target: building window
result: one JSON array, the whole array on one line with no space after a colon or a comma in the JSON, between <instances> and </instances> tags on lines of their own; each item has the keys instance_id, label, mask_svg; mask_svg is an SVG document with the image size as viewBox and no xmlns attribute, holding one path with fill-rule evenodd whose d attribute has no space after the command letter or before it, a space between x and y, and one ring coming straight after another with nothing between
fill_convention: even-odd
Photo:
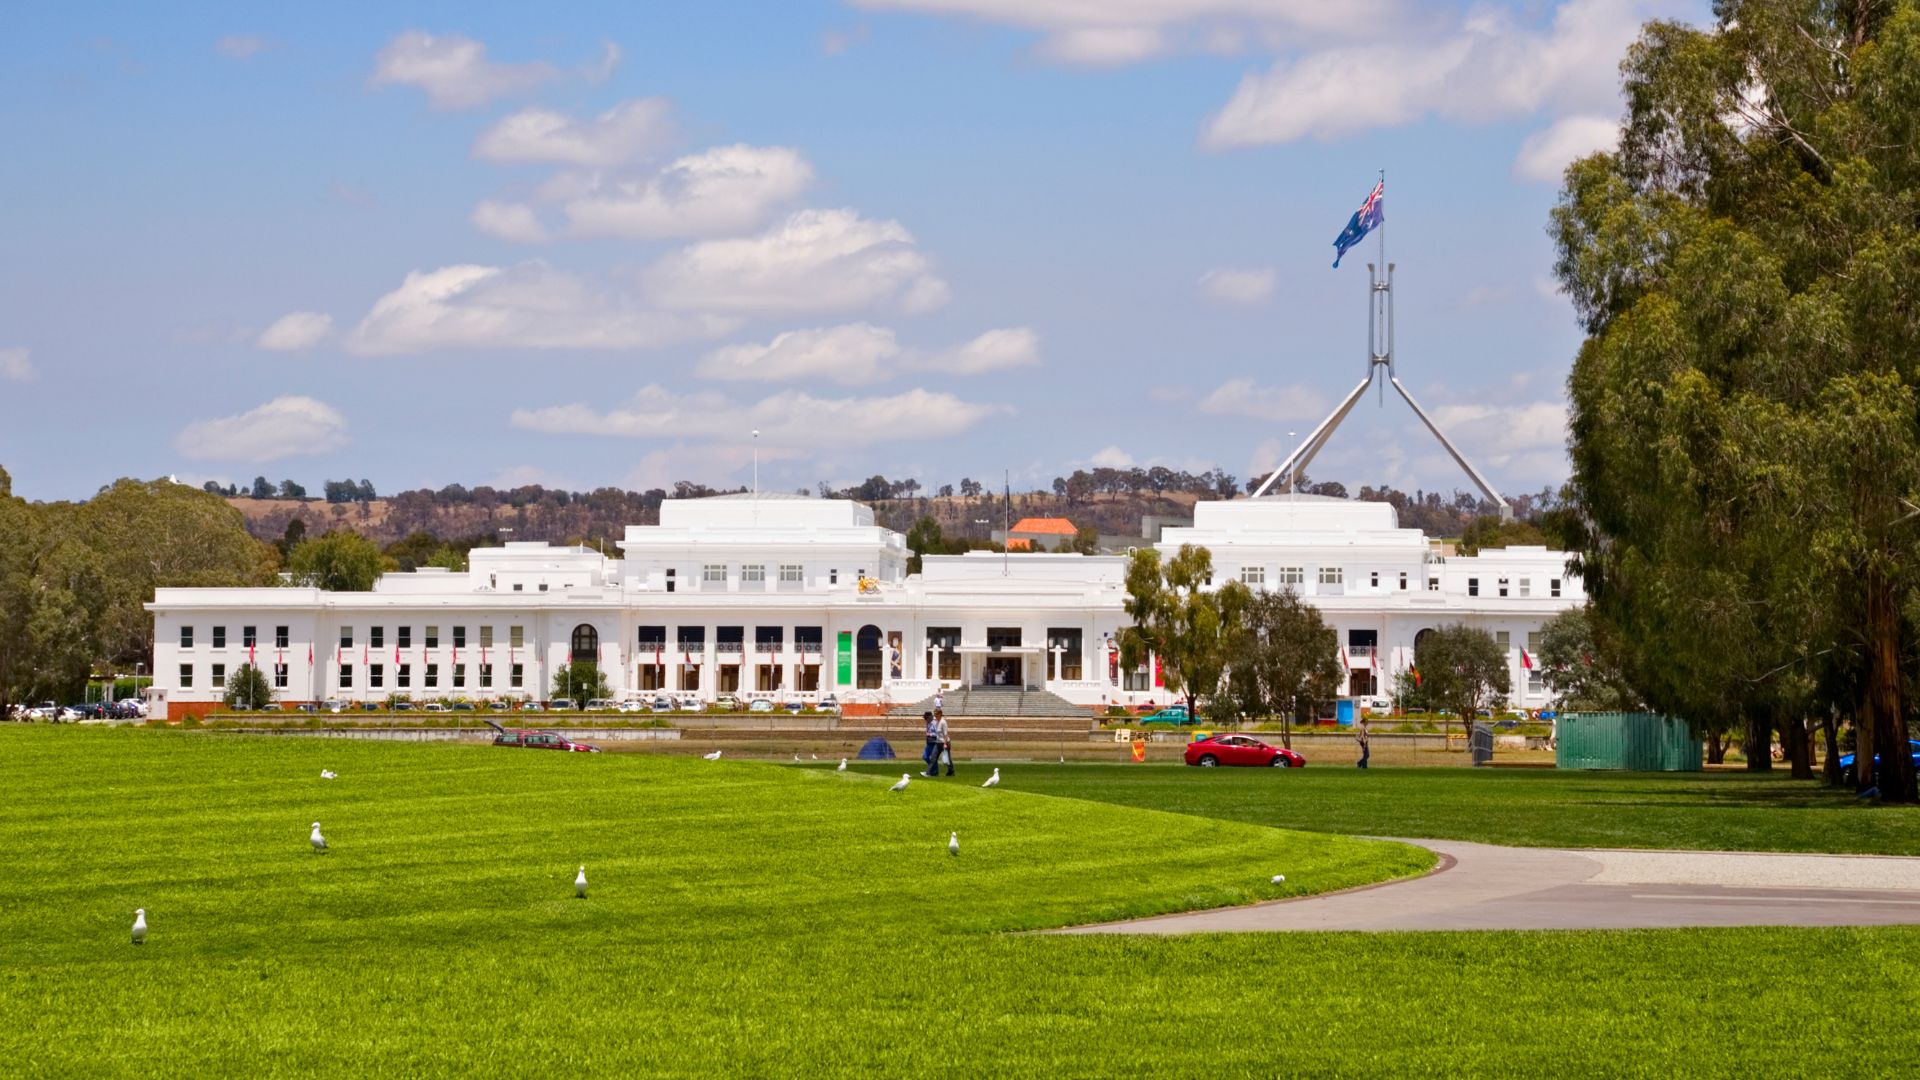
<instances>
[{"instance_id":1,"label":"building window","mask_svg":"<svg viewBox=\"0 0 1920 1080\"><path fill-rule=\"evenodd\" d=\"M708 583L724 583L727 577L725 564L704 564L702 580Z\"/></svg>"},{"instance_id":2,"label":"building window","mask_svg":"<svg viewBox=\"0 0 1920 1080\"><path fill-rule=\"evenodd\" d=\"M182 689L192 689L194 684L192 664L180 664L178 683Z\"/></svg>"},{"instance_id":3,"label":"building window","mask_svg":"<svg viewBox=\"0 0 1920 1080\"><path fill-rule=\"evenodd\" d=\"M375 626L370 629L370 644L371 648L379 649L384 647L384 627L380 626Z\"/></svg>"},{"instance_id":4,"label":"building window","mask_svg":"<svg viewBox=\"0 0 1920 1080\"><path fill-rule=\"evenodd\" d=\"M1550 579L1550 596L1558 599L1561 595L1562 581L1558 578Z\"/></svg>"},{"instance_id":5,"label":"building window","mask_svg":"<svg viewBox=\"0 0 1920 1080\"><path fill-rule=\"evenodd\" d=\"M784 583L799 583L803 581L803 566L799 564L781 564L779 572L779 580Z\"/></svg>"},{"instance_id":6,"label":"building window","mask_svg":"<svg viewBox=\"0 0 1920 1080\"><path fill-rule=\"evenodd\" d=\"M1511 644L1510 633L1509 631L1502 630L1495 633L1495 637L1497 645L1502 652L1506 653L1510 651Z\"/></svg>"},{"instance_id":7,"label":"building window","mask_svg":"<svg viewBox=\"0 0 1920 1080\"><path fill-rule=\"evenodd\" d=\"M838 573L837 569L830 569L829 574L829 584L833 585L837 584L838 578Z\"/></svg>"},{"instance_id":8,"label":"building window","mask_svg":"<svg viewBox=\"0 0 1920 1080\"><path fill-rule=\"evenodd\" d=\"M519 663L514 663L510 665L510 688L519 689L523 686L523 665Z\"/></svg>"},{"instance_id":9,"label":"building window","mask_svg":"<svg viewBox=\"0 0 1920 1080\"><path fill-rule=\"evenodd\" d=\"M1505 577L1501 577L1497 579L1497 595L1503 598L1509 596L1509 579Z\"/></svg>"},{"instance_id":10,"label":"building window","mask_svg":"<svg viewBox=\"0 0 1920 1080\"><path fill-rule=\"evenodd\" d=\"M548 591L549 587L547 583L543 582L539 584L539 591L544 592Z\"/></svg>"},{"instance_id":11,"label":"building window","mask_svg":"<svg viewBox=\"0 0 1920 1080\"><path fill-rule=\"evenodd\" d=\"M275 688L285 690L288 686L288 665L284 663L276 663L274 667L273 684Z\"/></svg>"},{"instance_id":12,"label":"building window","mask_svg":"<svg viewBox=\"0 0 1920 1080\"><path fill-rule=\"evenodd\" d=\"M439 663L429 663L425 665L424 682L424 687L428 689L438 688L439 682Z\"/></svg>"},{"instance_id":13,"label":"building window","mask_svg":"<svg viewBox=\"0 0 1920 1080\"><path fill-rule=\"evenodd\" d=\"M1518 596L1525 598L1531 596L1531 578L1521 578L1518 582Z\"/></svg>"},{"instance_id":14,"label":"building window","mask_svg":"<svg viewBox=\"0 0 1920 1080\"><path fill-rule=\"evenodd\" d=\"M524 647L524 627L517 625L510 627L510 647L515 648L520 648Z\"/></svg>"},{"instance_id":15,"label":"building window","mask_svg":"<svg viewBox=\"0 0 1920 1080\"><path fill-rule=\"evenodd\" d=\"M424 647L428 649L434 649L439 647L439 627L436 625L429 625L424 628Z\"/></svg>"},{"instance_id":16,"label":"building window","mask_svg":"<svg viewBox=\"0 0 1920 1080\"><path fill-rule=\"evenodd\" d=\"M665 572L665 591L673 594L676 590L677 581L675 568L668 568Z\"/></svg>"},{"instance_id":17,"label":"building window","mask_svg":"<svg viewBox=\"0 0 1920 1080\"><path fill-rule=\"evenodd\" d=\"M243 626L241 647L251 649L255 647L257 638L255 626Z\"/></svg>"},{"instance_id":18,"label":"building window","mask_svg":"<svg viewBox=\"0 0 1920 1080\"><path fill-rule=\"evenodd\" d=\"M1344 577L1343 567L1329 567L1323 566L1318 569L1318 583L1322 585L1339 585L1343 583Z\"/></svg>"},{"instance_id":19,"label":"building window","mask_svg":"<svg viewBox=\"0 0 1920 1080\"><path fill-rule=\"evenodd\" d=\"M1279 570L1277 580L1280 585L1298 586L1304 583L1304 573L1303 568L1296 566L1281 566Z\"/></svg>"},{"instance_id":20,"label":"building window","mask_svg":"<svg viewBox=\"0 0 1920 1080\"><path fill-rule=\"evenodd\" d=\"M1124 689L1130 691L1143 691L1151 689L1151 680L1149 672L1144 666L1124 673Z\"/></svg>"},{"instance_id":21,"label":"building window","mask_svg":"<svg viewBox=\"0 0 1920 1080\"><path fill-rule=\"evenodd\" d=\"M517 582L512 585L512 591L518 592L523 591L524 587L523 583L517 583Z\"/></svg>"},{"instance_id":22,"label":"building window","mask_svg":"<svg viewBox=\"0 0 1920 1080\"><path fill-rule=\"evenodd\" d=\"M289 645L289 628L286 626L277 626L275 629L275 648L285 650Z\"/></svg>"},{"instance_id":23,"label":"building window","mask_svg":"<svg viewBox=\"0 0 1920 1080\"><path fill-rule=\"evenodd\" d=\"M747 564L742 567L741 579L742 583L762 583L766 580L764 564Z\"/></svg>"},{"instance_id":24,"label":"building window","mask_svg":"<svg viewBox=\"0 0 1920 1080\"><path fill-rule=\"evenodd\" d=\"M226 681L226 664L213 664L210 668L210 684L214 689L223 689Z\"/></svg>"},{"instance_id":25,"label":"building window","mask_svg":"<svg viewBox=\"0 0 1920 1080\"><path fill-rule=\"evenodd\" d=\"M480 689L491 689L493 685L492 667L491 663L484 663L479 666L478 675Z\"/></svg>"},{"instance_id":26,"label":"building window","mask_svg":"<svg viewBox=\"0 0 1920 1080\"><path fill-rule=\"evenodd\" d=\"M573 662L594 662L598 660L598 634L596 628L588 624L578 624L572 633L570 657Z\"/></svg>"},{"instance_id":27,"label":"building window","mask_svg":"<svg viewBox=\"0 0 1920 1080\"><path fill-rule=\"evenodd\" d=\"M479 644L481 648L492 648L494 640L493 625L484 625L479 627Z\"/></svg>"},{"instance_id":28,"label":"building window","mask_svg":"<svg viewBox=\"0 0 1920 1080\"><path fill-rule=\"evenodd\" d=\"M455 649L464 648L467 644L466 626L454 626L452 629L452 644Z\"/></svg>"},{"instance_id":29,"label":"building window","mask_svg":"<svg viewBox=\"0 0 1920 1080\"><path fill-rule=\"evenodd\" d=\"M185 649L189 649L193 647L194 637L194 628L191 626L184 625L180 627L179 636L179 647Z\"/></svg>"},{"instance_id":30,"label":"building window","mask_svg":"<svg viewBox=\"0 0 1920 1080\"><path fill-rule=\"evenodd\" d=\"M381 689L384 685L384 665L375 664L369 666L368 686L373 689Z\"/></svg>"},{"instance_id":31,"label":"building window","mask_svg":"<svg viewBox=\"0 0 1920 1080\"><path fill-rule=\"evenodd\" d=\"M1408 575L1404 572L1400 572L1398 582L1398 587L1400 591L1406 591L1408 588Z\"/></svg>"},{"instance_id":32,"label":"building window","mask_svg":"<svg viewBox=\"0 0 1920 1080\"><path fill-rule=\"evenodd\" d=\"M340 667L339 678L339 685L342 690L352 689L354 684L354 670L351 664L344 664Z\"/></svg>"},{"instance_id":33,"label":"building window","mask_svg":"<svg viewBox=\"0 0 1920 1080\"><path fill-rule=\"evenodd\" d=\"M401 664L397 666L396 687L404 689L411 687L411 664Z\"/></svg>"},{"instance_id":34,"label":"building window","mask_svg":"<svg viewBox=\"0 0 1920 1080\"><path fill-rule=\"evenodd\" d=\"M1376 571L1370 573L1370 587L1377 589L1379 586L1379 573Z\"/></svg>"},{"instance_id":35,"label":"building window","mask_svg":"<svg viewBox=\"0 0 1920 1080\"><path fill-rule=\"evenodd\" d=\"M354 644L354 639L353 628L350 626L341 626L339 632L339 644L341 648L351 648Z\"/></svg>"},{"instance_id":36,"label":"building window","mask_svg":"<svg viewBox=\"0 0 1920 1080\"><path fill-rule=\"evenodd\" d=\"M1438 578L1428 578L1427 586L1428 591L1439 591L1440 587L1440 582Z\"/></svg>"},{"instance_id":37,"label":"building window","mask_svg":"<svg viewBox=\"0 0 1920 1080\"><path fill-rule=\"evenodd\" d=\"M463 664L457 664L452 666L452 685L454 689L464 689L466 685L466 677L467 665Z\"/></svg>"},{"instance_id":38,"label":"building window","mask_svg":"<svg viewBox=\"0 0 1920 1080\"><path fill-rule=\"evenodd\" d=\"M1239 579L1241 583L1251 586L1259 586L1264 587L1266 578L1265 566L1243 566L1240 571Z\"/></svg>"},{"instance_id":39,"label":"building window","mask_svg":"<svg viewBox=\"0 0 1920 1080\"><path fill-rule=\"evenodd\" d=\"M1476 598L1479 594L1479 579L1476 577L1470 577L1467 582L1468 586L1468 595Z\"/></svg>"},{"instance_id":40,"label":"building window","mask_svg":"<svg viewBox=\"0 0 1920 1080\"><path fill-rule=\"evenodd\" d=\"M226 630L224 625L217 625L212 628L211 641L212 647L218 649L226 647Z\"/></svg>"},{"instance_id":41,"label":"building window","mask_svg":"<svg viewBox=\"0 0 1920 1080\"><path fill-rule=\"evenodd\" d=\"M412 627L407 625L403 625L397 628L396 640L396 644L398 648L406 649L411 647L412 637Z\"/></svg>"}]
</instances>

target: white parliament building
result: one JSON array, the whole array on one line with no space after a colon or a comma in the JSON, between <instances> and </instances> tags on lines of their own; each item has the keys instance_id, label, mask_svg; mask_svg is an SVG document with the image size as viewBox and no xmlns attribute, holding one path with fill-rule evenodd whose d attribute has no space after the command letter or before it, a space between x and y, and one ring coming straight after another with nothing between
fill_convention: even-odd
<instances>
[{"instance_id":1,"label":"white parliament building","mask_svg":"<svg viewBox=\"0 0 1920 1080\"><path fill-rule=\"evenodd\" d=\"M521 542L472 550L467 572L427 569L383 575L369 592L331 592L308 588L161 588L153 598L156 714L204 713L220 700L227 674L253 659L283 702L549 698L554 673L571 660L596 660L618 697L736 697L810 701L832 693L847 710L919 702L940 688L1012 686L1042 689L1084 707L1172 701L1153 664L1121 671L1115 637L1125 625L1125 556L1034 553L926 556L921 573L909 574L905 537L876 524L872 509L850 500L743 494L664 502L658 525L627 527L619 558L588 548ZM1513 670L1514 706L1545 706L1551 695L1521 658L1546 619L1585 600L1565 553L1517 545L1468 557L1445 555L1417 529L1401 528L1393 506L1300 494L1199 502L1192 526L1167 528L1158 546L1167 556L1188 543L1211 550L1217 580L1296 590L1318 607L1340 638L1348 697L1388 696L1424 630L1458 622L1485 628L1505 647Z\"/></svg>"}]
</instances>

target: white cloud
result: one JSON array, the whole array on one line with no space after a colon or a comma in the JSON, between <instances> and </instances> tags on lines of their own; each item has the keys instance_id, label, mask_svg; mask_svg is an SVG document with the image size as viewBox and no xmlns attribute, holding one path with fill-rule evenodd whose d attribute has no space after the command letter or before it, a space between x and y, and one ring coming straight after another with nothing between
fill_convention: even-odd
<instances>
[{"instance_id":1,"label":"white cloud","mask_svg":"<svg viewBox=\"0 0 1920 1080\"><path fill-rule=\"evenodd\" d=\"M557 72L546 63L502 64L486 60L486 45L458 34L434 35L419 31L407 31L397 35L376 57L375 70L369 81L375 86L396 84L417 86L426 93L431 106L442 109L466 108L525 91L553 78Z\"/></svg>"},{"instance_id":2,"label":"white cloud","mask_svg":"<svg viewBox=\"0 0 1920 1080\"><path fill-rule=\"evenodd\" d=\"M563 348L642 349L715 336L732 331L735 321L713 316L690 316L636 307L625 298L605 293L584 280L535 261L505 268L465 264L409 273L401 285L378 300L348 338L349 350L364 355L410 353L442 348Z\"/></svg>"},{"instance_id":3,"label":"white cloud","mask_svg":"<svg viewBox=\"0 0 1920 1080\"><path fill-rule=\"evenodd\" d=\"M897 222L864 219L851 210L800 210L757 237L699 242L663 258L647 271L647 282L658 303L675 308L767 314L848 311L886 303L909 312L927 311L946 302L948 286L932 273L930 260L918 249L911 234Z\"/></svg>"},{"instance_id":4,"label":"white cloud","mask_svg":"<svg viewBox=\"0 0 1920 1080\"><path fill-rule=\"evenodd\" d=\"M346 420L335 408L308 396L281 396L242 414L195 422L178 434L172 446L188 459L245 461L264 463L292 456L310 456L328 452L347 445Z\"/></svg>"},{"instance_id":5,"label":"white cloud","mask_svg":"<svg viewBox=\"0 0 1920 1080\"><path fill-rule=\"evenodd\" d=\"M813 180L812 168L800 153L787 147L721 146L678 159L647 180L588 185L586 190L572 193L564 208L575 233L648 239L736 234L761 226L775 208L796 198Z\"/></svg>"},{"instance_id":6,"label":"white cloud","mask_svg":"<svg viewBox=\"0 0 1920 1080\"><path fill-rule=\"evenodd\" d=\"M476 205L470 219L474 226L483 232L496 237L518 243L544 243L548 238L547 231L531 207L522 203L507 203L485 200Z\"/></svg>"},{"instance_id":7,"label":"white cloud","mask_svg":"<svg viewBox=\"0 0 1920 1080\"><path fill-rule=\"evenodd\" d=\"M1338 46L1281 59L1267 72L1248 75L1205 131L1205 142L1217 147L1283 143L1303 138L1329 139L1376 127L1400 125L1431 114L1462 121L1483 121L1544 111L1563 114L1618 108L1617 61L1651 15L1688 12L1683 0L1565 0L1543 30L1521 23L1508 13L1480 5L1468 9L1457 27L1434 34L1414 34L1351 46Z\"/></svg>"},{"instance_id":8,"label":"white cloud","mask_svg":"<svg viewBox=\"0 0 1920 1080\"><path fill-rule=\"evenodd\" d=\"M683 480L723 487L738 483L742 472L750 467L754 459L754 447L744 439L731 442L711 444L677 444L648 452L637 461L624 479L624 486L639 492L656 488L671 491L676 483ZM796 459L801 456L796 450L778 447L764 446L759 448L759 461L763 466L771 462ZM770 490L763 476L762 491Z\"/></svg>"},{"instance_id":9,"label":"white cloud","mask_svg":"<svg viewBox=\"0 0 1920 1080\"><path fill-rule=\"evenodd\" d=\"M333 318L329 314L307 311L296 311L281 317L258 336L255 343L260 348L278 351L302 351L319 344L331 331Z\"/></svg>"},{"instance_id":10,"label":"white cloud","mask_svg":"<svg viewBox=\"0 0 1920 1080\"><path fill-rule=\"evenodd\" d=\"M862 323L839 326L789 331L778 334L766 346L755 343L728 345L709 353L698 365L695 373L709 378L731 380L829 379L849 386L877 382L891 375L890 366L903 352L892 330Z\"/></svg>"},{"instance_id":11,"label":"white cloud","mask_svg":"<svg viewBox=\"0 0 1920 1080\"><path fill-rule=\"evenodd\" d=\"M1135 459L1130 455L1117 446L1109 446L1091 455L1090 464L1096 467L1101 467L1117 469L1128 469L1134 467Z\"/></svg>"},{"instance_id":12,"label":"white cloud","mask_svg":"<svg viewBox=\"0 0 1920 1080\"><path fill-rule=\"evenodd\" d=\"M1016 367L1036 364L1040 361L1038 336L1032 329L1022 327L990 330L964 344L921 360L914 365L928 371L957 375L976 375Z\"/></svg>"},{"instance_id":13,"label":"white cloud","mask_svg":"<svg viewBox=\"0 0 1920 1080\"><path fill-rule=\"evenodd\" d=\"M1273 297L1276 287L1276 272L1271 268L1237 269L1217 268L1209 270L1200 277L1197 284L1203 295L1216 302L1234 305L1252 306L1262 304Z\"/></svg>"},{"instance_id":14,"label":"white cloud","mask_svg":"<svg viewBox=\"0 0 1920 1080\"><path fill-rule=\"evenodd\" d=\"M1094 26L1060 30L1049 36L1038 49L1041 55L1060 62L1093 66L1116 66L1137 62L1159 54L1167 49L1168 43L1165 36L1159 29L1148 26Z\"/></svg>"},{"instance_id":15,"label":"white cloud","mask_svg":"<svg viewBox=\"0 0 1920 1080\"><path fill-rule=\"evenodd\" d=\"M586 67L581 74L587 82L597 85L606 82L619 67L624 57L623 51L618 44L610 40L603 40L602 45L602 55L599 61Z\"/></svg>"},{"instance_id":16,"label":"white cloud","mask_svg":"<svg viewBox=\"0 0 1920 1080\"><path fill-rule=\"evenodd\" d=\"M972 17L1040 32L1045 36L1038 49L1041 56L1067 63L1108 65L1141 61L1181 45L1210 52L1233 48L1250 36L1282 41L1307 36L1354 36L1391 24L1401 5L1395 0L1208 0L853 0L861 7L915 11L928 14Z\"/></svg>"},{"instance_id":17,"label":"white cloud","mask_svg":"<svg viewBox=\"0 0 1920 1080\"><path fill-rule=\"evenodd\" d=\"M1325 408L1325 401L1317 392L1302 386L1271 387L1258 385L1250 377L1227 380L1196 404L1197 411L1214 415L1243 416L1270 421L1299 420L1317 417Z\"/></svg>"},{"instance_id":18,"label":"white cloud","mask_svg":"<svg viewBox=\"0 0 1920 1080\"><path fill-rule=\"evenodd\" d=\"M1480 403L1439 406L1433 410L1435 422L1469 452L1470 459L1479 459L1495 469L1506 470L1517 461L1532 459L1544 452L1564 463L1568 430L1568 408L1562 401L1540 401L1513 405L1495 405Z\"/></svg>"},{"instance_id":19,"label":"white cloud","mask_svg":"<svg viewBox=\"0 0 1920 1080\"><path fill-rule=\"evenodd\" d=\"M261 37L240 35L228 35L218 39L213 46L216 52L231 58L245 60L272 47L272 43Z\"/></svg>"},{"instance_id":20,"label":"white cloud","mask_svg":"<svg viewBox=\"0 0 1920 1080\"><path fill-rule=\"evenodd\" d=\"M1580 157L1616 148L1620 132L1619 121L1602 116L1575 115L1561 118L1545 129L1530 136L1522 143L1513 165L1513 175L1523 179L1558 183L1570 163Z\"/></svg>"},{"instance_id":21,"label":"white cloud","mask_svg":"<svg viewBox=\"0 0 1920 1080\"><path fill-rule=\"evenodd\" d=\"M30 361L30 350L23 347L0 348L0 379L19 382L29 382L35 379L36 373Z\"/></svg>"},{"instance_id":22,"label":"white cloud","mask_svg":"<svg viewBox=\"0 0 1920 1080\"><path fill-rule=\"evenodd\" d=\"M592 119L578 120L563 113L543 108L525 108L503 117L477 139L473 148L474 157L505 163L550 162L589 167L611 166L657 153L676 138L669 104L664 98L656 97L623 101Z\"/></svg>"},{"instance_id":23,"label":"white cloud","mask_svg":"<svg viewBox=\"0 0 1920 1080\"><path fill-rule=\"evenodd\" d=\"M760 430L763 445L779 448L836 448L902 440L945 438L965 432L991 416L1008 411L1004 406L967 402L952 395L917 388L887 397L822 399L797 390L784 391L752 404L740 404L714 393L678 394L656 384L642 388L627 405L604 413L585 403L513 411L510 422L517 428L555 434L588 434L642 438L705 438L738 441L749 431Z\"/></svg>"}]
</instances>

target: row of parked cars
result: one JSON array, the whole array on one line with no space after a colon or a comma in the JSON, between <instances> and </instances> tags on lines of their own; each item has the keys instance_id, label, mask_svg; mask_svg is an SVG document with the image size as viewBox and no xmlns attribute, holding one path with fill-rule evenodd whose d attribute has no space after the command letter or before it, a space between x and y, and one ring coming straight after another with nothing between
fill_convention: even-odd
<instances>
[{"instance_id":1,"label":"row of parked cars","mask_svg":"<svg viewBox=\"0 0 1920 1080\"><path fill-rule=\"evenodd\" d=\"M146 717L148 709L145 703L137 699L124 699L120 701L82 703L63 706L51 701L34 704L18 704L10 707L8 718L20 721L74 722L108 722L118 720L136 720Z\"/></svg>"}]
</instances>

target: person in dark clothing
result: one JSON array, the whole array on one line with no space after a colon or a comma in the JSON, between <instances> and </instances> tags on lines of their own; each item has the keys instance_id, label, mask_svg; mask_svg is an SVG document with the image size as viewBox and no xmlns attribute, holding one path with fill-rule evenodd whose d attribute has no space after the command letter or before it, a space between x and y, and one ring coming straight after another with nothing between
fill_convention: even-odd
<instances>
[{"instance_id":1,"label":"person in dark clothing","mask_svg":"<svg viewBox=\"0 0 1920 1080\"><path fill-rule=\"evenodd\" d=\"M923 752L923 777L931 777L937 774L939 753L941 748L938 723L934 711L923 712L923 720L925 724L925 748Z\"/></svg>"}]
</instances>

